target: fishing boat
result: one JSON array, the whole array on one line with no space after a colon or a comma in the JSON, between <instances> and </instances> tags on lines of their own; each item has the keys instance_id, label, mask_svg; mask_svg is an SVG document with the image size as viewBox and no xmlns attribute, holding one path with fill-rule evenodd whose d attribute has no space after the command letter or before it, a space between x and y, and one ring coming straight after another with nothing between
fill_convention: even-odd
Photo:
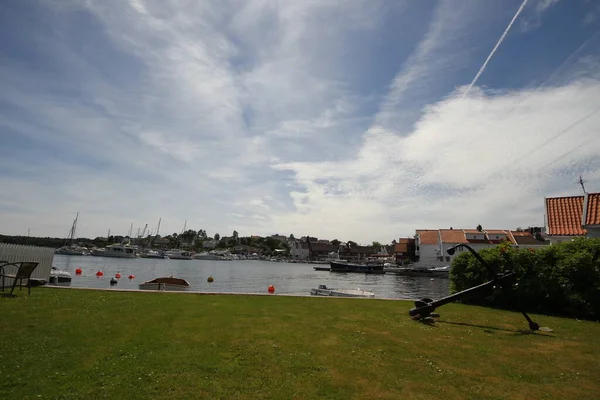
<instances>
[{"instance_id":1,"label":"fishing boat","mask_svg":"<svg viewBox=\"0 0 600 400\"><path fill-rule=\"evenodd\" d=\"M372 292L359 289L339 289L329 288L325 285L319 285L318 288L314 288L310 290L310 295L321 296L344 297L357 297L372 298L376 295Z\"/></svg>"},{"instance_id":2,"label":"fishing boat","mask_svg":"<svg viewBox=\"0 0 600 400\"><path fill-rule=\"evenodd\" d=\"M357 264L342 262L330 261L330 272L352 272L357 273L380 274L385 274L383 264L372 265L366 264Z\"/></svg>"},{"instance_id":3,"label":"fishing boat","mask_svg":"<svg viewBox=\"0 0 600 400\"><path fill-rule=\"evenodd\" d=\"M178 291L183 291L189 289L190 285L185 279L177 278L171 276L167 277L161 277L148 281L139 284L139 290L155 290Z\"/></svg>"}]
</instances>

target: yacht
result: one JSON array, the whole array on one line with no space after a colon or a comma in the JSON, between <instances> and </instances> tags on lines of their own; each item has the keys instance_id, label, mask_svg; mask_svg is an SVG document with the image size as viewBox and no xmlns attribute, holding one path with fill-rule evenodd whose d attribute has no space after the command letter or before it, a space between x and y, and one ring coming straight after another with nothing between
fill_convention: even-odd
<instances>
[{"instance_id":1,"label":"yacht","mask_svg":"<svg viewBox=\"0 0 600 400\"><path fill-rule=\"evenodd\" d=\"M128 244L115 244L107 246L104 250L100 249L91 254L95 255L108 257L127 258L133 258L137 257L137 246L132 246Z\"/></svg>"},{"instance_id":2,"label":"yacht","mask_svg":"<svg viewBox=\"0 0 600 400\"><path fill-rule=\"evenodd\" d=\"M177 249L174 249L167 252L166 251L166 256L170 259L188 260L192 260L193 259L193 255L191 252Z\"/></svg>"},{"instance_id":3,"label":"yacht","mask_svg":"<svg viewBox=\"0 0 600 400\"><path fill-rule=\"evenodd\" d=\"M64 246L60 248L55 250L55 254L70 255L79 255L77 256L87 255L87 249L78 245L74 243L79 212L74 220L66 242Z\"/></svg>"},{"instance_id":4,"label":"yacht","mask_svg":"<svg viewBox=\"0 0 600 400\"><path fill-rule=\"evenodd\" d=\"M170 258L163 253L156 250L148 250L140 254L140 257L144 258L159 259L166 259Z\"/></svg>"}]
</instances>

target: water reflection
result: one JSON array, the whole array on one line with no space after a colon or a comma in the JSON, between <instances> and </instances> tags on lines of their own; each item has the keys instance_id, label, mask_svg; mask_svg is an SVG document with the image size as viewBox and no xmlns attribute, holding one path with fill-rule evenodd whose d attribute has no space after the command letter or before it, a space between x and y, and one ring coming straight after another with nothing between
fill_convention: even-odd
<instances>
[{"instance_id":1,"label":"water reflection","mask_svg":"<svg viewBox=\"0 0 600 400\"><path fill-rule=\"evenodd\" d=\"M137 258L133 259L123 259L87 256L71 256L55 255L54 264L57 268L70 272L73 277L71 287L110 288L109 280L119 271L123 276L114 288L123 289L138 289L139 283L161 276L171 275L189 280L192 290L213 292L266 293L268 285L275 285L277 294L309 295L310 289L320 284L340 288L357 288L373 291L378 298L408 298L413 299L425 297L438 298L448 295L448 279L438 279L432 281L426 277L407 277L390 274L380 275L349 273L336 273L324 271L314 271L313 265L305 264L277 263L258 261L171 260ZM99 270L104 271L104 276L99 278L94 275ZM78 276L73 272L80 267L84 272ZM126 279L129 274L136 275L135 280ZM213 283L206 282L209 275L215 279Z\"/></svg>"}]
</instances>

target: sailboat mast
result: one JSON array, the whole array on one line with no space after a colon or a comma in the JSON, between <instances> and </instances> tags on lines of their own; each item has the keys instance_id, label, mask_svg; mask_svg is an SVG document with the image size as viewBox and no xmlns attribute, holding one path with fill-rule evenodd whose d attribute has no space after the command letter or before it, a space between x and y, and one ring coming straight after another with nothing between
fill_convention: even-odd
<instances>
[{"instance_id":1,"label":"sailboat mast","mask_svg":"<svg viewBox=\"0 0 600 400\"><path fill-rule=\"evenodd\" d=\"M158 236L160 228L161 222L161 218L159 218L158 226L156 231L156 235Z\"/></svg>"},{"instance_id":2,"label":"sailboat mast","mask_svg":"<svg viewBox=\"0 0 600 400\"><path fill-rule=\"evenodd\" d=\"M76 233L76 229L78 218L79 212L77 212L76 217L73 224L72 228L71 237L71 245L72 247L75 237Z\"/></svg>"}]
</instances>

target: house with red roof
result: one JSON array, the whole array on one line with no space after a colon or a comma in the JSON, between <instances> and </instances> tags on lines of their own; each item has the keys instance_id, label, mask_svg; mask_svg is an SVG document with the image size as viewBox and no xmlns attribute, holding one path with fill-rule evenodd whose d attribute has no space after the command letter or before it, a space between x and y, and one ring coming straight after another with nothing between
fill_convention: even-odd
<instances>
[{"instance_id":1,"label":"house with red roof","mask_svg":"<svg viewBox=\"0 0 600 400\"><path fill-rule=\"evenodd\" d=\"M417 230L415 236L415 253L419 259L418 265L429 266L441 266L451 264L453 257L467 250L463 248L459 248L452 256L447 253L448 249L459 244L467 244L476 251L486 248L494 247L504 242L509 242L513 247L524 248L535 248L547 245L546 242L537 238L528 231L517 231L494 229L455 229L452 228L448 229L426 230L428 229Z\"/></svg>"},{"instance_id":2,"label":"house with red roof","mask_svg":"<svg viewBox=\"0 0 600 400\"><path fill-rule=\"evenodd\" d=\"M563 197L545 198L545 221L546 239L553 243L558 243L578 237L600 237L600 193L586 193L582 196L571 196Z\"/></svg>"}]
</instances>

